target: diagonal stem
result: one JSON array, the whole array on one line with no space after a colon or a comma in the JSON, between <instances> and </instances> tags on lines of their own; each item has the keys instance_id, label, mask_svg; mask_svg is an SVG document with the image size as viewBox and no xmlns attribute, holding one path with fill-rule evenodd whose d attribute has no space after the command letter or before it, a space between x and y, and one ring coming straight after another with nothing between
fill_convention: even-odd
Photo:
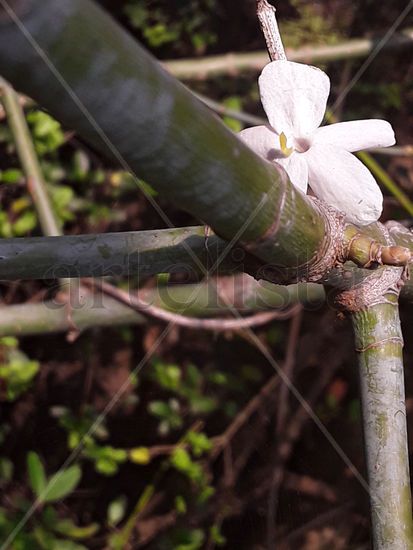
<instances>
[{"instance_id":1,"label":"diagonal stem","mask_svg":"<svg viewBox=\"0 0 413 550\"><path fill-rule=\"evenodd\" d=\"M49 236L56 236L61 234L61 230L54 215L53 210L51 206L46 184L39 163L29 129L26 122L23 110L19 102L18 96L10 86L4 80L0 79L0 93L1 101L3 105L13 137L17 153L25 174L27 181L27 185L38 215L43 234Z\"/></svg>"}]
</instances>

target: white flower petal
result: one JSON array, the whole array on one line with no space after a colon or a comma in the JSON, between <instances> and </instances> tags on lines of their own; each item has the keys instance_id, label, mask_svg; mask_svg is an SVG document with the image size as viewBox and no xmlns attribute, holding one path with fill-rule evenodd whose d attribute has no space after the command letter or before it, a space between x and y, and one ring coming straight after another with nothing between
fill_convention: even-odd
<instances>
[{"instance_id":1,"label":"white flower petal","mask_svg":"<svg viewBox=\"0 0 413 550\"><path fill-rule=\"evenodd\" d=\"M280 134L284 132L287 136L302 137L311 136L321 123L323 118L330 89L330 82L328 76L318 68L303 64L282 60L272 62L265 66L259 78L259 85L262 104L272 127Z\"/></svg>"},{"instance_id":2,"label":"white flower petal","mask_svg":"<svg viewBox=\"0 0 413 550\"><path fill-rule=\"evenodd\" d=\"M363 120L344 122L329 125L317 129L313 141L314 144L321 144L332 145L351 152L358 151L374 147L387 147L395 144L395 136L391 125L387 121L376 119Z\"/></svg>"},{"instance_id":3,"label":"white flower petal","mask_svg":"<svg viewBox=\"0 0 413 550\"><path fill-rule=\"evenodd\" d=\"M272 161L284 156L281 151L279 137L277 133L267 126L258 126L245 129L238 133L238 136L255 152L267 160Z\"/></svg>"},{"instance_id":4,"label":"white flower petal","mask_svg":"<svg viewBox=\"0 0 413 550\"><path fill-rule=\"evenodd\" d=\"M308 183L308 167L304 155L294 152L289 157L277 159L276 162L284 168L293 184L304 193L308 192L307 191Z\"/></svg>"},{"instance_id":5,"label":"white flower petal","mask_svg":"<svg viewBox=\"0 0 413 550\"><path fill-rule=\"evenodd\" d=\"M309 174L309 183L316 196L346 214L349 221L359 225L366 225L375 221L380 217L382 210L383 197L380 188L367 168L353 155L345 150L326 145L314 145L305 155L308 164Z\"/></svg>"}]
</instances>

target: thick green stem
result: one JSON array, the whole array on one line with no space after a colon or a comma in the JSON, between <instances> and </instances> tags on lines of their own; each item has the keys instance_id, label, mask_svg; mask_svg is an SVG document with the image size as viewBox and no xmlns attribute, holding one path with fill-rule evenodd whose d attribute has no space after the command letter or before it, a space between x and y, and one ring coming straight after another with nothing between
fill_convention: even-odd
<instances>
[{"instance_id":1,"label":"thick green stem","mask_svg":"<svg viewBox=\"0 0 413 550\"><path fill-rule=\"evenodd\" d=\"M323 242L325 231L324 219L307 198L294 188L280 171L257 155L244 144L215 116L183 86L171 76L99 7L89 0L8 0L0 3L0 70L15 87L37 100L62 122L76 131L97 148L136 173L164 195L213 228L215 232L227 240L236 239L262 260L280 267L298 268L313 259Z\"/></svg>"},{"instance_id":2,"label":"thick green stem","mask_svg":"<svg viewBox=\"0 0 413 550\"><path fill-rule=\"evenodd\" d=\"M210 235L206 240L203 226L136 232L129 232L51 237L40 237L0 239L0 280L33 279L52 279L66 277L132 276L145 277L160 273L186 273L189 279L194 274L203 275L207 272L213 274L227 274L241 271L250 273L258 278L265 278L265 274L252 256L245 253L241 247L233 246L215 235ZM324 281L327 285L343 289L348 288L369 275L369 271L346 263L344 274L342 269L331 271ZM389 230L395 243L413 251L413 234L405 228L394 222ZM383 238L383 228L378 223L365 229L366 235L381 242ZM413 285L411 281L407 281L402 291L403 298L413 299ZM362 252L368 254L369 246Z\"/></svg>"},{"instance_id":3,"label":"thick green stem","mask_svg":"<svg viewBox=\"0 0 413 550\"><path fill-rule=\"evenodd\" d=\"M364 310L352 314L359 360L363 421L372 518L372 534L375 550L407 550L413 547L413 535L405 404L403 363L402 352L402 336L398 310L397 295L388 292L380 302Z\"/></svg>"},{"instance_id":4,"label":"thick green stem","mask_svg":"<svg viewBox=\"0 0 413 550\"><path fill-rule=\"evenodd\" d=\"M14 238L0 240L0 279L6 280L25 279L53 279L63 277L88 277L134 275L144 277L161 273L188 273L188 277L194 273L204 274L208 269L214 272L230 272L245 270L245 253L239 247L231 249L226 242L212 234L206 240L204 226L137 232L127 232L51 237Z\"/></svg>"}]
</instances>

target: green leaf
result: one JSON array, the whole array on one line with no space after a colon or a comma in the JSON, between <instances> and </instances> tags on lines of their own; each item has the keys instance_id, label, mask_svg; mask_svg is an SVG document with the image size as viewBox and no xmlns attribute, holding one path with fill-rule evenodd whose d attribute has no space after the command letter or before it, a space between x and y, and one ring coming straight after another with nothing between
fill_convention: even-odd
<instances>
[{"instance_id":1,"label":"green leaf","mask_svg":"<svg viewBox=\"0 0 413 550\"><path fill-rule=\"evenodd\" d=\"M19 169L6 169L8 170L0 171L0 180L2 183L11 184L15 184L23 180L23 174L21 170Z\"/></svg>"},{"instance_id":2,"label":"green leaf","mask_svg":"<svg viewBox=\"0 0 413 550\"><path fill-rule=\"evenodd\" d=\"M122 449L118 449L111 446L100 446L93 442L90 445L85 447L84 454L86 457L95 461L95 470L104 475L113 475L117 473L119 468L118 465L124 462L128 459L128 454L126 450Z\"/></svg>"},{"instance_id":3,"label":"green leaf","mask_svg":"<svg viewBox=\"0 0 413 550\"><path fill-rule=\"evenodd\" d=\"M38 498L42 498L42 497L47 485L47 480L44 467L42 462L38 454L32 451L27 454L27 466L29 478L30 485L33 492Z\"/></svg>"},{"instance_id":4,"label":"green leaf","mask_svg":"<svg viewBox=\"0 0 413 550\"><path fill-rule=\"evenodd\" d=\"M126 497L123 495L116 499L111 502L108 507L107 514L107 521L110 527L114 527L120 523L125 516L127 503Z\"/></svg>"},{"instance_id":5,"label":"green leaf","mask_svg":"<svg viewBox=\"0 0 413 550\"><path fill-rule=\"evenodd\" d=\"M204 472L200 464L194 462L189 454L185 449L178 447L172 454L170 460L172 466L177 470L188 477L192 481L198 484L202 483L204 479Z\"/></svg>"},{"instance_id":6,"label":"green leaf","mask_svg":"<svg viewBox=\"0 0 413 550\"><path fill-rule=\"evenodd\" d=\"M0 377L5 385L7 390L7 397L9 400L13 400L30 387L31 382L36 375L39 369L39 363L36 361L31 361L22 353L14 349L9 352L9 362L5 364L0 364Z\"/></svg>"},{"instance_id":7,"label":"green leaf","mask_svg":"<svg viewBox=\"0 0 413 550\"><path fill-rule=\"evenodd\" d=\"M148 407L148 411L152 414L161 418L168 417L169 413L170 413L170 409L169 405L165 402L161 401L153 401L149 403Z\"/></svg>"},{"instance_id":8,"label":"green leaf","mask_svg":"<svg viewBox=\"0 0 413 550\"><path fill-rule=\"evenodd\" d=\"M173 30L169 30L166 25L159 23L150 27L146 27L143 31L143 34L150 46L155 48L176 41L179 36L177 32Z\"/></svg>"},{"instance_id":9,"label":"green leaf","mask_svg":"<svg viewBox=\"0 0 413 550\"><path fill-rule=\"evenodd\" d=\"M42 111L36 110L27 113L27 120L29 123L34 137L35 147L39 155L43 155L54 151L60 147L65 141L64 135L60 124L48 114Z\"/></svg>"},{"instance_id":10,"label":"green leaf","mask_svg":"<svg viewBox=\"0 0 413 550\"><path fill-rule=\"evenodd\" d=\"M14 467L13 463L8 458L4 457L0 457L0 484L9 482L12 479Z\"/></svg>"},{"instance_id":11,"label":"green leaf","mask_svg":"<svg viewBox=\"0 0 413 550\"><path fill-rule=\"evenodd\" d=\"M17 348L18 344L18 339L12 336L5 336L0 339L0 345L1 345L12 348Z\"/></svg>"},{"instance_id":12,"label":"green leaf","mask_svg":"<svg viewBox=\"0 0 413 550\"><path fill-rule=\"evenodd\" d=\"M241 99L237 96L232 96L227 98L223 101L223 105L232 110L237 111L241 111L242 105ZM223 119L224 123L235 132L238 132L243 129L243 125L239 120L235 119L230 116L225 116Z\"/></svg>"},{"instance_id":13,"label":"green leaf","mask_svg":"<svg viewBox=\"0 0 413 550\"><path fill-rule=\"evenodd\" d=\"M65 470L58 472L51 477L47 486L46 493L43 499L44 502L50 502L57 501L65 497L73 491L79 483L81 476L81 468L77 465L73 465Z\"/></svg>"},{"instance_id":14,"label":"green leaf","mask_svg":"<svg viewBox=\"0 0 413 550\"><path fill-rule=\"evenodd\" d=\"M180 471L185 472L190 469L192 464L192 460L189 454L185 449L181 448L176 448L173 452L171 456L171 462L174 467Z\"/></svg>"},{"instance_id":15,"label":"green leaf","mask_svg":"<svg viewBox=\"0 0 413 550\"><path fill-rule=\"evenodd\" d=\"M193 454L198 457L207 452L211 450L212 446L212 443L204 433L198 433L193 431L189 431L185 436L185 440L188 442L192 449Z\"/></svg>"},{"instance_id":16,"label":"green leaf","mask_svg":"<svg viewBox=\"0 0 413 550\"><path fill-rule=\"evenodd\" d=\"M55 532L68 537L75 539L82 539L89 538L97 532L99 528L99 523L93 523L86 526L81 527L76 525L72 520L68 519L64 519L59 521L58 521L54 527Z\"/></svg>"},{"instance_id":17,"label":"green leaf","mask_svg":"<svg viewBox=\"0 0 413 550\"><path fill-rule=\"evenodd\" d=\"M217 409L217 401L214 397L200 396L195 396L190 399L190 406L192 414L207 414Z\"/></svg>"},{"instance_id":18,"label":"green leaf","mask_svg":"<svg viewBox=\"0 0 413 550\"><path fill-rule=\"evenodd\" d=\"M203 531L199 529L195 529L191 530L187 529L183 529L178 532L177 540L174 545L174 550L200 550L203 546L205 538L205 535Z\"/></svg>"},{"instance_id":19,"label":"green leaf","mask_svg":"<svg viewBox=\"0 0 413 550\"><path fill-rule=\"evenodd\" d=\"M210 537L212 541L213 542L218 546L224 546L226 542L226 538L222 535L220 528L218 525L213 525L210 529Z\"/></svg>"},{"instance_id":20,"label":"green leaf","mask_svg":"<svg viewBox=\"0 0 413 550\"><path fill-rule=\"evenodd\" d=\"M95 467L96 471L104 475L110 476L116 474L119 469L118 463L114 459L107 457L103 457L98 459L95 463Z\"/></svg>"},{"instance_id":21,"label":"green leaf","mask_svg":"<svg viewBox=\"0 0 413 550\"><path fill-rule=\"evenodd\" d=\"M185 514L187 511L187 504L183 496L179 495L177 495L174 502L177 513L181 515Z\"/></svg>"},{"instance_id":22,"label":"green leaf","mask_svg":"<svg viewBox=\"0 0 413 550\"><path fill-rule=\"evenodd\" d=\"M202 491L198 494L197 501L200 504L202 504L209 500L215 493L215 488L211 486L207 486L202 489Z\"/></svg>"},{"instance_id":23,"label":"green leaf","mask_svg":"<svg viewBox=\"0 0 413 550\"><path fill-rule=\"evenodd\" d=\"M158 430L162 435L166 435L171 430L181 428L183 421L179 413L180 409L180 403L175 399L170 399L167 403L162 401L154 401L148 404L148 411L153 415L157 417L163 421L159 425Z\"/></svg>"},{"instance_id":24,"label":"green leaf","mask_svg":"<svg viewBox=\"0 0 413 550\"><path fill-rule=\"evenodd\" d=\"M48 550L55 550L57 541L51 532L47 531L42 525L36 524L33 530L33 534L35 539L38 544L32 546L37 549ZM27 546L23 546L24 550ZM30 548L30 546L27 547Z\"/></svg>"},{"instance_id":25,"label":"green leaf","mask_svg":"<svg viewBox=\"0 0 413 550\"><path fill-rule=\"evenodd\" d=\"M153 365L152 374L153 378L158 382L161 387L167 390L174 391L178 390L181 380L182 375L180 367L176 365L172 364L165 364L158 362Z\"/></svg>"},{"instance_id":26,"label":"green leaf","mask_svg":"<svg viewBox=\"0 0 413 550\"><path fill-rule=\"evenodd\" d=\"M37 216L35 212L30 209L22 214L12 226L13 231L16 236L22 236L28 233L34 229L37 225Z\"/></svg>"},{"instance_id":27,"label":"green leaf","mask_svg":"<svg viewBox=\"0 0 413 550\"><path fill-rule=\"evenodd\" d=\"M12 226L9 220L7 212L0 212L0 233L1 237L6 238L11 237L12 235Z\"/></svg>"}]
</instances>

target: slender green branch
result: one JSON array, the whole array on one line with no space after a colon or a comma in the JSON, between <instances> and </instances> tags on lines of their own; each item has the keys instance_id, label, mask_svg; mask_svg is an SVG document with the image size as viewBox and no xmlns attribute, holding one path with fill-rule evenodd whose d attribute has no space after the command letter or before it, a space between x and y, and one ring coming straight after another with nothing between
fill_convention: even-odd
<instances>
[{"instance_id":1,"label":"slender green branch","mask_svg":"<svg viewBox=\"0 0 413 550\"><path fill-rule=\"evenodd\" d=\"M378 154L386 156L409 156L407 157L413 156L413 145L401 145L399 146L395 146L384 148L376 148L370 149L370 153Z\"/></svg>"},{"instance_id":2,"label":"slender green branch","mask_svg":"<svg viewBox=\"0 0 413 550\"><path fill-rule=\"evenodd\" d=\"M139 293L146 302L172 312L198 318L231 314L234 308L241 313L249 313L274 309L284 309L298 303L309 306L313 309L319 306L324 300L324 292L322 286L314 284L302 284L286 286L278 286L263 282L259 283L248 277L238 276L220 278L214 283L206 282L196 285L175 285L146 290ZM60 300L14 305L0 308L0 336L9 335L22 336L30 334L41 334L71 331L75 326L80 332L92 327L98 327L137 324L145 324L146 314L137 312L126 305L104 294L98 293L93 294L80 288L81 295L71 295L71 320L67 316L66 300Z\"/></svg>"},{"instance_id":3,"label":"slender green branch","mask_svg":"<svg viewBox=\"0 0 413 550\"><path fill-rule=\"evenodd\" d=\"M162 63L175 77L182 79L202 79L223 74L233 75L243 71L253 71L260 72L268 62L268 53L264 51L247 53L232 53L195 59L186 59L166 61ZM353 39L333 45L310 45L297 49L286 48L287 58L292 61L315 64L368 56L376 46L380 38L367 39ZM386 51L411 48L413 41L413 29L404 29L385 44Z\"/></svg>"},{"instance_id":4,"label":"slender green branch","mask_svg":"<svg viewBox=\"0 0 413 550\"><path fill-rule=\"evenodd\" d=\"M407 550L413 547L413 534L405 403L402 348L403 344L397 302L397 294L388 292L381 301L352 315L359 361L361 388L362 409L371 505L373 542L375 550L386 550L390 549Z\"/></svg>"},{"instance_id":5,"label":"slender green branch","mask_svg":"<svg viewBox=\"0 0 413 550\"><path fill-rule=\"evenodd\" d=\"M32 138L25 117L24 111L18 96L9 84L0 78L0 95L9 126L11 130L19 158L26 177L27 187L35 208L38 215L43 234L47 236L57 236L62 234L60 225L55 215L39 161L37 156ZM61 286L68 286L71 293L79 286L77 281L62 278L60 282Z\"/></svg>"},{"instance_id":6,"label":"slender green branch","mask_svg":"<svg viewBox=\"0 0 413 550\"><path fill-rule=\"evenodd\" d=\"M33 143L18 96L11 87L4 80L0 79L0 96L8 121L13 137L17 153L27 180L27 185L35 206L44 235L51 236L56 236L61 234L60 228L55 218L48 194L47 187L38 160Z\"/></svg>"},{"instance_id":7,"label":"slender green branch","mask_svg":"<svg viewBox=\"0 0 413 550\"><path fill-rule=\"evenodd\" d=\"M229 108L224 105L205 96L201 94L195 93L196 97L199 99L212 110L218 114L222 116L226 116L242 122L248 125L263 125L268 124L268 121L263 118L241 111Z\"/></svg>"},{"instance_id":8,"label":"slender green branch","mask_svg":"<svg viewBox=\"0 0 413 550\"><path fill-rule=\"evenodd\" d=\"M404 208L408 212L410 216L413 216L413 204L407 195L394 181L388 174L372 156L372 155L365 151L357 152L357 155L369 169L372 173L382 184L396 199Z\"/></svg>"}]
</instances>

